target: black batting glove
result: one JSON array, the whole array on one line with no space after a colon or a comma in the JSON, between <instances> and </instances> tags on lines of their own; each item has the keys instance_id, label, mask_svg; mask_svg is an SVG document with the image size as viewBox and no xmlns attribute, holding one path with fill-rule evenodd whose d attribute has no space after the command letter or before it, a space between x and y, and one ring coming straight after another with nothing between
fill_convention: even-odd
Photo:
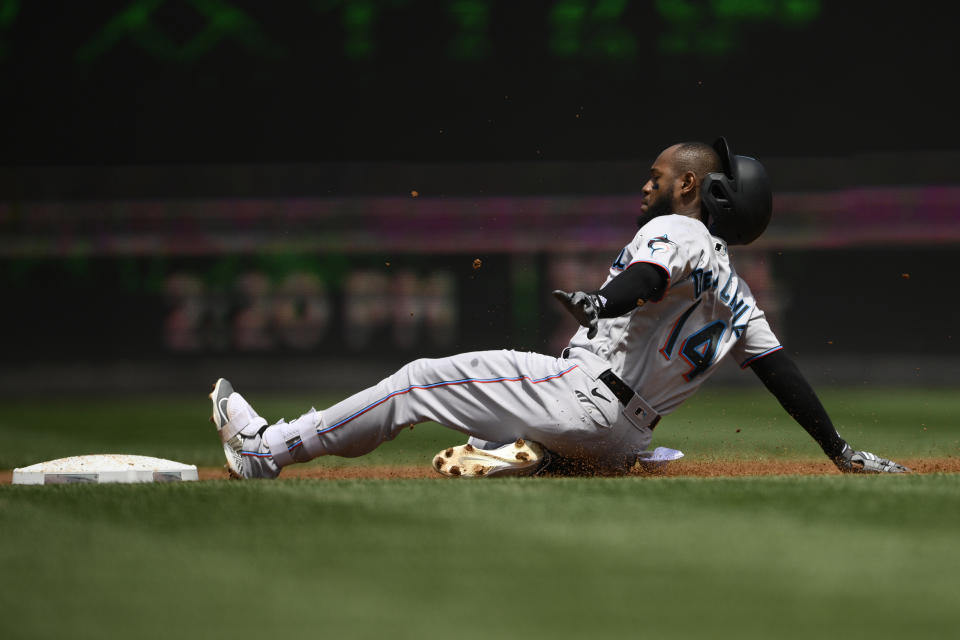
<instances>
[{"instance_id":1,"label":"black batting glove","mask_svg":"<svg viewBox=\"0 0 960 640\"><path fill-rule=\"evenodd\" d=\"M587 336L589 340L596 336L598 326L599 314L602 308L602 302L597 294L590 294L580 291L569 293L559 290L554 290L553 295L576 320L582 326L588 329Z\"/></svg>"},{"instance_id":2,"label":"black batting glove","mask_svg":"<svg viewBox=\"0 0 960 640\"><path fill-rule=\"evenodd\" d=\"M840 455L833 461L841 471L847 473L906 473L912 470L893 461L882 458L870 452L854 450L846 443Z\"/></svg>"}]
</instances>

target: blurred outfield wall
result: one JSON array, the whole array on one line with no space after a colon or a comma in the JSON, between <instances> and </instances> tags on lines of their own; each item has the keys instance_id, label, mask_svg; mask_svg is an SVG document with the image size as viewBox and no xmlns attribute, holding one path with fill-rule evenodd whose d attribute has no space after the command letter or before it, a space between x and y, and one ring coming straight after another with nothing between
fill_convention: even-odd
<instances>
[{"instance_id":1,"label":"blurred outfield wall","mask_svg":"<svg viewBox=\"0 0 960 640\"><path fill-rule=\"evenodd\" d=\"M644 170L642 165L501 167L457 167L419 173L409 167L340 167L279 169L207 168L204 180L182 168L17 170L1 176L12 198L0 206L0 272L5 310L0 316L0 395L45 390L172 390L193 388L216 375L234 375L260 387L312 389L366 385L409 359L478 349L513 348L559 353L575 327L550 298L551 289L595 289L602 284L608 266L634 234ZM847 384L957 384L960 358L950 269L960 243L960 186L817 185L793 178L792 189L776 190L774 223L756 244L735 249L735 263L771 319L775 331L814 379ZM748 377L731 368L718 377L731 384Z\"/></svg>"}]
</instances>

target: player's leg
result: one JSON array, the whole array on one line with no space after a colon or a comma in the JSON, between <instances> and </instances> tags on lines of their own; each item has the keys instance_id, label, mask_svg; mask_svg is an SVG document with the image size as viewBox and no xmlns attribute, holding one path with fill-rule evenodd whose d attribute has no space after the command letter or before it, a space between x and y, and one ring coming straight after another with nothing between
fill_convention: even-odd
<instances>
[{"instance_id":1,"label":"player's leg","mask_svg":"<svg viewBox=\"0 0 960 640\"><path fill-rule=\"evenodd\" d=\"M407 364L390 377L318 413L306 415L276 431L271 427L265 436L272 449L280 449L277 434L282 432L289 451L294 452L305 447L310 458L320 455L355 457L368 453L384 442L392 439L406 427L426 421L434 421L463 433L496 442L505 442L551 430L568 429L571 414L559 398L573 395L564 378L576 376L577 364L542 355L502 350L467 353L439 359L422 359Z\"/></svg>"},{"instance_id":2,"label":"player's leg","mask_svg":"<svg viewBox=\"0 0 960 640\"><path fill-rule=\"evenodd\" d=\"M279 474L280 468L266 450L262 437L268 427L267 421L258 415L251 405L238 393L234 391L232 385L226 380L222 378L216 382L210 395L213 406L211 421L216 426L221 439L228 470L231 476L238 478L250 477L273 478Z\"/></svg>"},{"instance_id":3,"label":"player's leg","mask_svg":"<svg viewBox=\"0 0 960 640\"><path fill-rule=\"evenodd\" d=\"M354 457L370 452L381 443L392 439L407 425L432 420L472 436L495 442L507 442L526 437L560 452L607 436L580 406L574 386L586 386L586 376L575 363L538 354L503 351L469 353L435 360L424 359L412 362L379 383L321 412L310 412L289 423L282 422L265 429L257 427L257 449L246 445L237 453L258 476L258 467L268 466L270 470L323 455Z\"/></svg>"}]
</instances>

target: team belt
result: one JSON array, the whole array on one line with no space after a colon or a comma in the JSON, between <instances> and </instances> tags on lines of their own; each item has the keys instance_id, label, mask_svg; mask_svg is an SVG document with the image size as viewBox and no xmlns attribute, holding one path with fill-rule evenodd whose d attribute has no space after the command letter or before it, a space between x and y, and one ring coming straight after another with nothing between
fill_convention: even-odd
<instances>
[{"instance_id":1,"label":"team belt","mask_svg":"<svg viewBox=\"0 0 960 640\"><path fill-rule=\"evenodd\" d=\"M640 400L644 406L648 406L621 378L608 369L599 375L598 379L604 383L625 408L629 406L636 400ZM657 415L646 426L652 431L660 420L661 416Z\"/></svg>"}]
</instances>

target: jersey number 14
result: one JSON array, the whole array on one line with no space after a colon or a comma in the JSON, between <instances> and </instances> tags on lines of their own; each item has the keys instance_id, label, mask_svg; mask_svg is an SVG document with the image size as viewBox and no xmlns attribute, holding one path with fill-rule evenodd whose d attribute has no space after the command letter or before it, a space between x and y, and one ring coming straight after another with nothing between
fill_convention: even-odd
<instances>
[{"instance_id":1,"label":"jersey number 14","mask_svg":"<svg viewBox=\"0 0 960 640\"><path fill-rule=\"evenodd\" d=\"M707 370L713 362L721 340L727 328L726 323L721 320L717 320L688 335L679 346L679 354L692 368L682 376L689 382ZM676 321L665 343L659 351L665 359L671 360L684 324L702 300L698 300Z\"/></svg>"}]
</instances>

